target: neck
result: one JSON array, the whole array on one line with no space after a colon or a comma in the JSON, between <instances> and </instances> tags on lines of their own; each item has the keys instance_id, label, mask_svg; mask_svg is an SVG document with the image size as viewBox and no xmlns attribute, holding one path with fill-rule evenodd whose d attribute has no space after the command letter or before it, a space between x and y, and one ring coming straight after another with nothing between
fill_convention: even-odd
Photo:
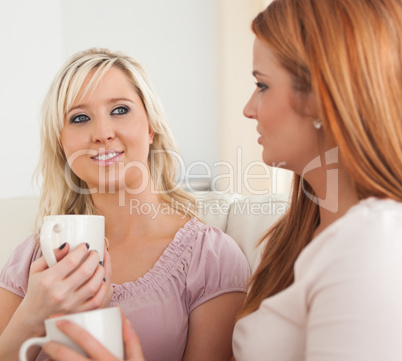
<instances>
[{"instance_id":1,"label":"neck","mask_svg":"<svg viewBox=\"0 0 402 361\"><path fill-rule=\"evenodd\" d=\"M94 204L99 214L105 216L105 234L109 241L118 242L123 242L129 239L134 239L146 236L148 237L155 232L155 219L158 215L160 209L162 205L157 194L151 191L151 186L138 194L131 194L125 190L120 190L115 193L97 194L92 195Z\"/></svg>"},{"instance_id":2,"label":"neck","mask_svg":"<svg viewBox=\"0 0 402 361\"><path fill-rule=\"evenodd\" d=\"M334 170L332 174L333 178L331 183L331 175L327 172L321 171L320 174L315 174L315 177L311 177L305 179L309 182L318 198L320 217L320 223L315 232L314 237L321 233L326 228L344 215L352 206L356 205L359 201L350 177L343 168L339 167L338 169Z\"/></svg>"}]
</instances>

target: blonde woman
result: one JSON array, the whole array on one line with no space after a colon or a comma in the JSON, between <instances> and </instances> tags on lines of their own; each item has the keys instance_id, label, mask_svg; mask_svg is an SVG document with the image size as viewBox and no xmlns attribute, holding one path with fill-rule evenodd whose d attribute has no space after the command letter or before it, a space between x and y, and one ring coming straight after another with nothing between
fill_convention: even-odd
<instances>
[{"instance_id":1,"label":"blonde woman","mask_svg":"<svg viewBox=\"0 0 402 361\"><path fill-rule=\"evenodd\" d=\"M175 185L177 150L161 106L141 65L126 55L104 49L92 49L74 55L62 68L50 88L43 105L41 160L39 166L43 179L38 222L39 229L44 216L54 214L104 214L108 248L102 261L94 252L75 270L88 251L84 244L68 254L69 244L55 251L59 262L48 269L34 237L30 237L16 249L0 275L0 302L2 309L0 320L0 357L1 361L16 360L19 347L25 339L44 333L44 320L53 314L78 312L118 304L134 326L148 360L229 360L231 356L231 337L236 315L244 299L244 290L249 271L246 259L234 241L215 228L204 225L196 218L194 199ZM47 356L42 352L31 359L42 360Z\"/></svg>"},{"instance_id":2,"label":"blonde woman","mask_svg":"<svg viewBox=\"0 0 402 361\"><path fill-rule=\"evenodd\" d=\"M267 242L259 264L252 278L245 304L234 331L233 350L236 361L302 361L354 361L401 360L402 310L402 33L402 2L398 0L276 0L252 22L252 29L256 36L253 57L253 73L256 79L256 89L243 111L246 116L257 121L263 160L267 164L285 164L295 175L289 212L263 237ZM126 324L129 360L140 360L139 347L132 332ZM54 344L48 344L49 351L61 361L67 361L65 350ZM72 324L59 326L68 335L77 330ZM112 360L101 356L92 350L90 360Z\"/></svg>"}]
</instances>

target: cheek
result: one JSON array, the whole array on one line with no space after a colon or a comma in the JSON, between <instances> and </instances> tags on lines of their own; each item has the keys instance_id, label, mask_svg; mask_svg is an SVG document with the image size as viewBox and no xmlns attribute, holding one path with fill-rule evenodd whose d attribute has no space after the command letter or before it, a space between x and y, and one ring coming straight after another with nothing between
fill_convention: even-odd
<instances>
[{"instance_id":1,"label":"cheek","mask_svg":"<svg viewBox=\"0 0 402 361\"><path fill-rule=\"evenodd\" d=\"M67 158L71 155L74 150L72 150L76 147L74 146L75 142L74 137L70 136L68 131L62 131L61 134L60 139L62 148Z\"/></svg>"},{"instance_id":2,"label":"cheek","mask_svg":"<svg viewBox=\"0 0 402 361\"><path fill-rule=\"evenodd\" d=\"M150 145L152 142L150 139L149 131L147 127L140 128L135 131L129 129L122 138L124 145L125 143L126 151L130 153L133 152L133 156L139 152L144 153L144 152L148 153Z\"/></svg>"},{"instance_id":3,"label":"cheek","mask_svg":"<svg viewBox=\"0 0 402 361\"><path fill-rule=\"evenodd\" d=\"M80 171L83 167L83 163L88 155L88 151L84 149L78 140L72 136L68 136L65 132L61 137L61 143L63 151L69 165L73 172L79 175Z\"/></svg>"},{"instance_id":4,"label":"cheek","mask_svg":"<svg viewBox=\"0 0 402 361\"><path fill-rule=\"evenodd\" d=\"M275 133L280 132L282 128L286 127L286 123L288 119L288 116L286 108L276 106L272 106L268 104L266 104L260 108L259 113L258 119L261 127L265 132L271 133Z\"/></svg>"},{"instance_id":5,"label":"cheek","mask_svg":"<svg viewBox=\"0 0 402 361\"><path fill-rule=\"evenodd\" d=\"M62 131L60 139L63 151L68 159L70 157L78 154L76 152L81 153L89 148L86 141L84 137L78 135L68 131Z\"/></svg>"}]
</instances>

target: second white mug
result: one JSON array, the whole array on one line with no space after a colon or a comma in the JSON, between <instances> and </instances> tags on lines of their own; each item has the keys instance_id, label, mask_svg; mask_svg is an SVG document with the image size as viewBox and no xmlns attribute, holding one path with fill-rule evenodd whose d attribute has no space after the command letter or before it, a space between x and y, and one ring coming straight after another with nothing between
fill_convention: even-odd
<instances>
[{"instance_id":1,"label":"second white mug","mask_svg":"<svg viewBox=\"0 0 402 361\"><path fill-rule=\"evenodd\" d=\"M61 319L65 319L77 324L86 330L116 357L120 359L124 359L124 347L122 335L122 321L119 307L108 308L73 314L52 318L45 320L46 336L33 338L26 340L22 345L19 354L20 361L27 361L26 353L31 346L41 346L50 341L54 341L62 344L74 350L78 353L84 356L88 356L79 346L57 328L56 322Z\"/></svg>"}]
</instances>

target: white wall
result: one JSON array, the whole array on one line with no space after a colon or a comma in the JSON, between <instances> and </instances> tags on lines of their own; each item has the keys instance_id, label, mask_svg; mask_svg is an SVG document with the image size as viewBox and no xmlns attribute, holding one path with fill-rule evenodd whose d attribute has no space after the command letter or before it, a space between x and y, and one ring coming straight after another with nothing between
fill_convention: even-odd
<instances>
[{"instance_id":1,"label":"white wall","mask_svg":"<svg viewBox=\"0 0 402 361\"><path fill-rule=\"evenodd\" d=\"M219 159L218 146L217 74L216 11L215 0L121 0L117 1L103 0L43 0L35 2L28 0L0 4L0 43L2 47L0 82L0 131L3 136L0 145L0 151L3 155L2 170L0 176L0 198L30 195L39 191L31 186L31 176L37 161L39 144L38 111L42 97L56 71L67 58L75 52L94 46L124 51L140 60L146 67L163 104L187 164L201 160L211 164Z\"/></svg>"},{"instance_id":2,"label":"white wall","mask_svg":"<svg viewBox=\"0 0 402 361\"><path fill-rule=\"evenodd\" d=\"M0 132L1 136L0 147L1 160L0 181L0 198L31 194L36 191L31 185L32 174L36 165L39 147L38 109L42 98L53 75L56 71L61 61L61 49L60 2L55 0L43 0L36 2L24 0L20 1L2 1L0 7L0 80Z\"/></svg>"}]
</instances>

